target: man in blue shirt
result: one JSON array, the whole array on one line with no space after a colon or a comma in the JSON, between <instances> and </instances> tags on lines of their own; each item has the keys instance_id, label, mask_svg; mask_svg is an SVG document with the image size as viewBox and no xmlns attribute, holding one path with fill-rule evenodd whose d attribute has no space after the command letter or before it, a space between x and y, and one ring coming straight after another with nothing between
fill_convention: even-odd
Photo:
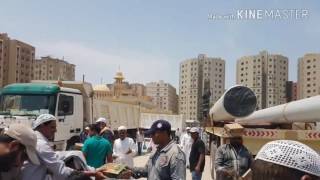
<instances>
[{"instance_id":1,"label":"man in blue shirt","mask_svg":"<svg viewBox=\"0 0 320 180\"><path fill-rule=\"evenodd\" d=\"M138 179L145 176L149 180L186 180L186 163L185 156L183 152L180 148L170 136L171 132L171 125L168 121L164 120L156 120L152 125L145 135L151 135L153 142L158 145L156 151L151 154L147 163L144 167L138 167L128 168L130 169L121 173L120 178L124 179L128 179L132 176L133 178Z\"/></svg>"},{"instance_id":2,"label":"man in blue shirt","mask_svg":"<svg viewBox=\"0 0 320 180\"><path fill-rule=\"evenodd\" d=\"M89 134L90 138L88 138L85 142L83 146L82 151L87 161L88 165L96 168L100 167L105 164L107 158L107 162L112 162L112 148L111 143L107 140L99 136L100 129L98 125L97 124L93 124L89 126Z\"/></svg>"}]
</instances>

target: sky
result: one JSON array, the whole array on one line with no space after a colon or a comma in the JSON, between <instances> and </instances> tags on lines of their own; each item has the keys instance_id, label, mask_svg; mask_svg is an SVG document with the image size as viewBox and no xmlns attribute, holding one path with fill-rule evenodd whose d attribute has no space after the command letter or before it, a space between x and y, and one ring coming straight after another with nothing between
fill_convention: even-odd
<instances>
[{"instance_id":1,"label":"sky","mask_svg":"<svg viewBox=\"0 0 320 180\"><path fill-rule=\"evenodd\" d=\"M126 80L132 83L144 83L163 80L172 84L178 89L179 81L179 63L184 60L196 57L201 53L211 57L222 57L226 62L226 89L236 83L236 60L243 56L258 54L262 49L274 54L281 54L289 58L289 80L297 81L297 59L307 53L320 53L320 1L292 0L247 1L187 0L163 0L159 1L137 0L120 1L116 0L50 0L1 0L0 21L0 32L8 34L13 39L17 39L28 43L36 47L36 57L48 56L63 58L67 61L76 65L76 80L82 80L82 76L85 75L85 80L94 84L107 83L112 83L115 73L120 69L124 74ZM210 15L223 15L236 14L248 9L265 11L276 10L305 10L309 14L303 18L291 18L277 19L273 18L251 19L209 19Z\"/></svg>"}]
</instances>

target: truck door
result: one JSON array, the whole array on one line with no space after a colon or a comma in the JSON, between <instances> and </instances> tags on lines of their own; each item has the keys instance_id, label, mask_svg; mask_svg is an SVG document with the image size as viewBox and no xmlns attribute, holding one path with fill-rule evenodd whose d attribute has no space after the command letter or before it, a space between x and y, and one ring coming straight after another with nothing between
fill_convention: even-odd
<instances>
[{"instance_id":1,"label":"truck door","mask_svg":"<svg viewBox=\"0 0 320 180\"><path fill-rule=\"evenodd\" d=\"M59 93L58 98L57 111L57 120L58 118L57 127L57 131L55 135L55 141L68 140L70 137L72 132L70 132L72 124L72 119L74 118L74 114L75 98L73 94L63 93Z\"/></svg>"}]
</instances>

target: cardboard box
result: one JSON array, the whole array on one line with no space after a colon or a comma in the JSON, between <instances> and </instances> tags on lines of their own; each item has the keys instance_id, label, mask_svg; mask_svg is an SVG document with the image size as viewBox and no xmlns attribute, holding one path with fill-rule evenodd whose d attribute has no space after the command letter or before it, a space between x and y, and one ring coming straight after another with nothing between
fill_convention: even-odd
<instances>
[{"instance_id":1,"label":"cardboard box","mask_svg":"<svg viewBox=\"0 0 320 180\"><path fill-rule=\"evenodd\" d=\"M229 134L232 136L242 136L244 131L244 127L237 123L232 123L234 124L228 124L224 125L224 128L227 132Z\"/></svg>"},{"instance_id":2,"label":"cardboard box","mask_svg":"<svg viewBox=\"0 0 320 180\"><path fill-rule=\"evenodd\" d=\"M105 175L110 178L117 178L120 174L122 171L126 169L126 166L122 164L112 163L108 163L98 168L97 171L102 171L104 175Z\"/></svg>"}]
</instances>

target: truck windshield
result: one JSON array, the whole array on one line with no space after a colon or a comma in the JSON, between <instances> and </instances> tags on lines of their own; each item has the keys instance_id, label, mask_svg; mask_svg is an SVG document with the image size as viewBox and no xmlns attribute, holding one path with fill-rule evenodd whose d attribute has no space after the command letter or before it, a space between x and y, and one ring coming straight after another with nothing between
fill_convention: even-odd
<instances>
[{"instance_id":1,"label":"truck windshield","mask_svg":"<svg viewBox=\"0 0 320 180\"><path fill-rule=\"evenodd\" d=\"M55 110L55 99L56 99L54 95L2 95L1 100L0 114L17 115L22 116L35 115L37 116L41 114L47 113L54 114Z\"/></svg>"}]
</instances>

